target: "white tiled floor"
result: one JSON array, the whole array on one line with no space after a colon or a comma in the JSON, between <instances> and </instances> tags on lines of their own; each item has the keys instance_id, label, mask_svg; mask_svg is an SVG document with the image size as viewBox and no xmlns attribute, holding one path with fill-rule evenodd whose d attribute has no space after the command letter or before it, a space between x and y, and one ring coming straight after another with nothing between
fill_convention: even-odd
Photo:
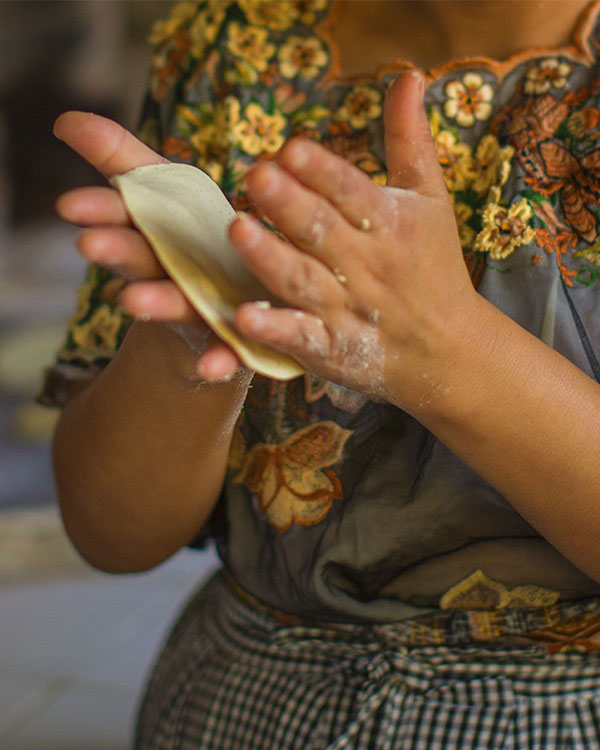
<instances>
[{"instance_id":1,"label":"white tiled floor","mask_svg":"<svg viewBox=\"0 0 600 750\"><path fill-rule=\"evenodd\" d=\"M0 750L129 750L135 710L148 668L172 620L183 601L216 564L214 553L185 550L156 570L141 575L116 577L80 570L68 578L0 588Z\"/></svg>"}]
</instances>

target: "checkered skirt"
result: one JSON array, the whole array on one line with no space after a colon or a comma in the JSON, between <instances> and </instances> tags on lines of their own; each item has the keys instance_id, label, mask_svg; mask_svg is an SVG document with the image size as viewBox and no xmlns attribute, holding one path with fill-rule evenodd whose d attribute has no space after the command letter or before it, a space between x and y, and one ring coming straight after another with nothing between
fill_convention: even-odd
<instances>
[{"instance_id":1,"label":"checkered skirt","mask_svg":"<svg viewBox=\"0 0 600 750\"><path fill-rule=\"evenodd\" d=\"M402 644L401 629L391 625L348 625L340 627L288 625L248 604L233 591L222 573L218 573L190 602L176 624L155 666L139 715L135 750L492 750L598 750L600 746L600 656L596 653L562 653L550 655L539 647L526 645L503 649L478 645L409 647Z\"/></svg>"}]
</instances>

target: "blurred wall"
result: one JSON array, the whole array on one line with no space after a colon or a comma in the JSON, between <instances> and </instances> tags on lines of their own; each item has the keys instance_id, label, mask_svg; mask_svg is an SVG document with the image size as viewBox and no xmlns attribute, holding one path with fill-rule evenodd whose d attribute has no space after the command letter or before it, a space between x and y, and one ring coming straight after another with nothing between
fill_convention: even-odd
<instances>
[{"instance_id":1,"label":"blurred wall","mask_svg":"<svg viewBox=\"0 0 600 750\"><path fill-rule=\"evenodd\" d=\"M66 109L81 109L107 115L135 129L146 85L151 48L146 39L153 21L166 15L172 3L161 0L0 0L0 232L0 511L53 507L56 501L50 462L49 442L57 414L33 403L32 398L40 387L43 374L63 340L66 322L75 307L76 289L83 279L86 265L74 248L77 229L56 220L53 206L59 193L74 186L104 182L95 172L52 135L53 121Z\"/></svg>"},{"instance_id":2,"label":"blurred wall","mask_svg":"<svg viewBox=\"0 0 600 750\"><path fill-rule=\"evenodd\" d=\"M160 0L1 0L0 5L0 47L3 63L0 67L0 163L3 168L0 189L0 220L9 225L19 225L32 219L52 214L54 198L61 190L97 178L52 137L52 124L57 115L69 108L89 110L117 118L129 127L135 127L144 89L150 50L146 37L153 21L167 13L171 3Z\"/></svg>"}]
</instances>

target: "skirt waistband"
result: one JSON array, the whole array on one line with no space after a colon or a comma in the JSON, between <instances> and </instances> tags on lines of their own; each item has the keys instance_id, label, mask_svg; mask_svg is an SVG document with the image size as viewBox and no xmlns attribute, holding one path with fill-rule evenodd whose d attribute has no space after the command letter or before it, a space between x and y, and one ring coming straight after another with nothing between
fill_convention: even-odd
<instances>
[{"instance_id":1,"label":"skirt waistband","mask_svg":"<svg viewBox=\"0 0 600 750\"><path fill-rule=\"evenodd\" d=\"M600 597L577 601L560 603L545 607L495 610L438 610L399 622L379 624L367 623L336 623L302 618L266 605L237 584L231 576L227 576L228 585L238 598L254 610L280 626L311 628L354 636L360 630L374 630L398 646L418 647L427 646L462 646L487 644L496 647L536 647L549 654L572 652L600 652Z\"/></svg>"}]
</instances>

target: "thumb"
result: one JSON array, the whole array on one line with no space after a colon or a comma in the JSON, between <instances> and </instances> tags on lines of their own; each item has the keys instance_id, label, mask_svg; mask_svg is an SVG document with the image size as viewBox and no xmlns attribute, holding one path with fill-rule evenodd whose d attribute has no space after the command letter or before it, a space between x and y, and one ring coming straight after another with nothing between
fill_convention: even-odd
<instances>
[{"instance_id":1,"label":"thumb","mask_svg":"<svg viewBox=\"0 0 600 750\"><path fill-rule=\"evenodd\" d=\"M394 81L386 96L384 111L384 136L389 186L414 190L428 195L439 195L441 190L446 191L437 154L422 101L424 86L424 78L414 70L400 74Z\"/></svg>"},{"instance_id":2,"label":"thumb","mask_svg":"<svg viewBox=\"0 0 600 750\"><path fill-rule=\"evenodd\" d=\"M105 176L109 177L126 172L136 167L159 163L167 163L166 159L152 150L118 123L101 116L82 112L70 111L59 116L54 125L54 135L69 146Z\"/></svg>"}]
</instances>

